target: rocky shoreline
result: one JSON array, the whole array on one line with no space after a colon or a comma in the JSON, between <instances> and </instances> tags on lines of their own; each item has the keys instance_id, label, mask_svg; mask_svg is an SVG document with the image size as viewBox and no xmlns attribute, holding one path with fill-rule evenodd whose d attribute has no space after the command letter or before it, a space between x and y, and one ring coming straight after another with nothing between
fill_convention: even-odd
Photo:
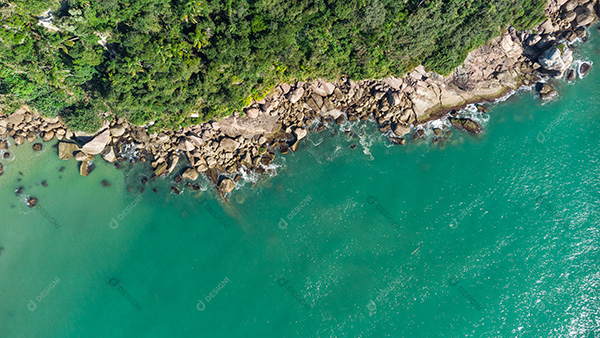
<instances>
[{"instance_id":1,"label":"rocky shoreline","mask_svg":"<svg viewBox=\"0 0 600 338\"><path fill-rule=\"evenodd\" d=\"M522 86L534 86L543 100L553 99L558 93L546 80L565 78L568 82L586 74L592 65L584 63L576 69L572 67L573 55L569 45L578 38L585 39L587 27L596 22L600 13L598 0L550 0L546 12L548 19L532 32L519 32L511 27L499 37L471 53L463 64L446 77L426 71L421 65L401 78L392 77L380 80L353 81L345 78L332 82L322 80L279 85L274 92L261 101L253 102L242 111L219 121L213 121L173 131L149 134L146 128L133 125L122 119L115 119L107 113L107 121L97 133L89 134L70 131L58 118L45 118L25 106L10 115L0 115L0 152L5 156L10 151L8 139L14 144L33 143L34 150L42 150L44 143L58 138L57 152L61 160L78 160L81 176L88 176L93 169L93 163L98 154L103 160L116 164L125 160L123 154L135 147L138 161L151 161L154 177L172 175L183 154L190 164L174 177L176 184L186 180L192 188L199 189L199 185L193 183L201 173L214 183L223 196L232 191L244 170L264 173L278 152L284 155L297 150L299 143L310 132L320 132L326 123L337 123L374 120L392 143L403 145L409 137L417 139L424 135L423 124L436 119L447 118L454 129L462 129L472 133L481 133L481 127L473 120L456 116L453 112L470 104L494 100ZM435 129L433 142L443 141L450 130ZM486 113L485 106L478 105L480 112ZM4 169L0 162L0 177Z\"/></svg>"}]
</instances>

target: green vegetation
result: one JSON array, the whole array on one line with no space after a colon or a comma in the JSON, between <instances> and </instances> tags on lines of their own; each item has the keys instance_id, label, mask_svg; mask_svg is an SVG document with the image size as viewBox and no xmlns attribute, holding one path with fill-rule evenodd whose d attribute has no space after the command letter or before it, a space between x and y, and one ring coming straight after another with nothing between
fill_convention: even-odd
<instances>
[{"instance_id":1,"label":"green vegetation","mask_svg":"<svg viewBox=\"0 0 600 338\"><path fill-rule=\"evenodd\" d=\"M71 127L90 130L98 126L102 113L109 110L137 124L155 120L158 128L168 128L227 115L242 108L252 98L260 98L279 82L321 77L332 79L344 75L357 79L399 76L421 63L438 73L447 74L464 60L468 52L496 36L510 23L520 29L530 28L542 19L545 1L537 0L276 0L65 0L3 0L0 4L0 103L7 111L25 102L48 116L61 115ZM59 30L40 27L37 17L50 8L54 14L52 24ZM189 120L191 114L199 114L199 119Z\"/></svg>"}]
</instances>

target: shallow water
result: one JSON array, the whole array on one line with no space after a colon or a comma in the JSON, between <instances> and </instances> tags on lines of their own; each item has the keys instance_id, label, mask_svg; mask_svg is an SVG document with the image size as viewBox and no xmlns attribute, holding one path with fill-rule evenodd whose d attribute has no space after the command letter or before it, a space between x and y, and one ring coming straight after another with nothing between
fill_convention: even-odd
<instances>
[{"instance_id":1,"label":"shallow water","mask_svg":"<svg viewBox=\"0 0 600 338\"><path fill-rule=\"evenodd\" d=\"M338 126L308 136L298 152L277 158L278 175L258 177L233 192L228 205L217 199L205 181L203 191L172 195L168 179L153 180L140 192L143 165L118 170L99 160L90 177L80 178L75 161L60 161L49 143L37 154L27 145L12 149L14 160L1 160L6 169L0 183L0 337L509 337L600 337L599 266L600 149L600 71L594 66L589 75L573 84L559 84L560 99L543 105L531 92L522 91L505 102L489 105L489 116L483 117L485 132L477 137L456 131L443 147L426 141L411 141L405 146L390 146L372 123ZM580 48L580 58L600 62L598 35ZM39 208L27 208L24 201L29 194L39 198ZM343 132L349 128L358 136L349 139ZM24 187L23 195L15 196L14 189Z\"/></svg>"}]
</instances>

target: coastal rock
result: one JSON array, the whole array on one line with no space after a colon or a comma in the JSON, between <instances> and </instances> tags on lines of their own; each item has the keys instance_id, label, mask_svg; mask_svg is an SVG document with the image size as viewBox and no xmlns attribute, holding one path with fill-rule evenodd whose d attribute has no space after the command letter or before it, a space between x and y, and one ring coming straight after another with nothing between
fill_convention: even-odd
<instances>
[{"instance_id":1,"label":"coastal rock","mask_svg":"<svg viewBox=\"0 0 600 338\"><path fill-rule=\"evenodd\" d=\"M293 104L297 102L301 99L304 94L304 89L301 87L299 87L295 89L290 93L289 98L290 102Z\"/></svg>"},{"instance_id":2,"label":"coastal rock","mask_svg":"<svg viewBox=\"0 0 600 338\"><path fill-rule=\"evenodd\" d=\"M170 163L167 170L166 171L166 175L168 175L173 172L179 161L180 157L176 154L172 154L169 159L170 159Z\"/></svg>"},{"instance_id":3,"label":"coastal rock","mask_svg":"<svg viewBox=\"0 0 600 338\"><path fill-rule=\"evenodd\" d=\"M8 116L7 121L8 123L12 123L13 125L17 125L21 123L24 120L25 116L25 111L21 109L9 115Z\"/></svg>"},{"instance_id":4,"label":"coastal rock","mask_svg":"<svg viewBox=\"0 0 600 338\"><path fill-rule=\"evenodd\" d=\"M81 151L75 153L75 160L82 162L90 161L93 160L94 156L92 155L87 154Z\"/></svg>"},{"instance_id":5,"label":"coastal rock","mask_svg":"<svg viewBox=\"0 0 600 338\"><path fill-rule=\"evenodd\" d=\"M41 136L42 136L43 141L46 142L50 141L54 138L55 134L53 131L45 131L47 132L43 132Z\"/></svg>"},{"instance_id":6,"label":"coastal rock","mask_svg":"<svg viewBox=\"0 0 600 338\"><path fill-rule=\"evenodd\" d=\"M184 138L181 138L178 145L178 148L183 151L189 151L187 152L194 150L195 148L194 144L191 143L191 142Z\"/></svg>"},{"instance_id":7,"label":"coastal rock","mask_svg":"<svg viewBox=\"0 0 600 338\"><path fill-rule=\"evenodd\" d=\"M252 119L254 119L258 117L259 116L260 110L256 108L251 108L246 111L246 116L247 116Z\"/></svg>"},{"instance_id":8,"label":"coastal rock","mask_svg":"<svg viewBox=\"0 0 600 338\"><path fill-rule=\"evenodd\" d=\"M154 170L154 175L158 177L164 175L167 169L168 165L166 162L162 162L164 163L160 163Z\"/></svg>"},{"instance_id":9,"label":"coastal rock","mask_svg":"<svg viewBox=\"0 0 600 338\"><path fill-rule=\"evenodd\" d=\"M80 175L84 177L87 177L91 172L91 163L87 161L83 161L80 165Z\"/></svg>"},{"instance_id":10,"label":"coastal rock","mask_svg":"<svg viewBox=\"0 0 600 338\"><path fill-rule=\"evenodd\" d=\"M58 145L58 153L59 159L63 160L67 160L73 158L75 152L79 151L79 147L75 143L65 142L59 142Z\"/></svg>"},{"instance_id":11,"label":"coastal rock","mask_svg":"<svg viewBox=\"0 0 600 338\"><path fill-rule=\"evenodd\" d=\"M566 76L566 80L569 82L571 82L575 80L576 73L575 75L575 70L571 69L570 68L567 72Z\"/></svg>"},{"instance_id":12,"label":"coastal rock","mask_svg":"<svg viewBox=\"0 0 600 338\"><path fill-rule=\"evenodd\" d=\"M578 70L579 76L583 77L587 75L587 74L591 68L591 64L586 62L582 62Z\"/></svg>"},{"instance_id":13,"label":"coastal rock","mask_svg":"<svg viewBox=\"0 0 600 338\"><path fill-rule=\"evenodd\" d=\"M219 145L222 150L229 152L235 152L239 145L239 143L234 140L226 137L221 140Z\"/></svg>"},{"instance_id":14,"label":"coastal rock","mask_svg":"<svg viewBox=\"0 0 600 338\"><path fill-rule=\"evenodd\" d=\"M106 146L110 141L110 130L106 130L95 137L81 148L82 151L88 154L93 155L99 154L103 151Z\"/></svg>"},{"instance_id":15,"label":"coastal rock","mask_svg":"<svg viewBox=\"0 0 600 338\"><path fill-rule=\"evenodd\" d=\"M8 148L8 142L4 140L3 140L1 141L0 142L0 150L7 150Z\"/></svg>"},{"instance_id":16,"label":"coastal rock","mask_svg":"<svg viewBox=\"0 0 600 338\"><path fill-rule=\"evenodd\" d=\"M301 140L305 137L307 136L307 131L305 129L301 128L298 128L294 130L294 133L297 139L297 140Z\"/></svg>"},{"instance_id":17,"label":"coastal rock","mask_svg":"<svg viewBox=\"0 0 600 338\"><path fill-rule=\"evenodd\" d=\"M19 135L15 135L14 139L17 146L23 144L25 140L23 136Z\"/></svg>"},{"instance_id":18,"label":"coastal rock","mask_svg":"<svg viewBox=\"0 0 600 338\"><path fill-rule=\"evenodd\" d=\"M123 135L125 132L125 127L121 124L117 124L110 128L110 132L111 136L115 137L119 137Z\"/></svg>"},{"instance_id":19,"label":"coastal rock","mask_svg":"<svg viewBox=\"0 0 600 338\"><path fill-rule=\"evenodd\" d=\"M552 71L560 72L560 74L570 67L573 61L573 54L570 48L563 44L556 46L552 47L545 51L538 59L539 62L545 70Z\"/></svg>"},{"instance_id":20,"label":"coastal rock","mask_svg":"<svg viewBox=\"0 0 600 338\"><path fill-rule=\"evenodd\" d=\"M478 123L468 118L458 118L450 117L448 118L454 128L460 130L465 130L471 133L476 134L480 133L481 132L481 128Z\"/></svg>"},{"instance_id":21,"label":"coastal rock","mask_svg":"<svg viewBox=\"0 0 600 338\"><path fill-rule=\"evenodd\" d=\"M102 151L101 156L105 161L111 163L115 161L116 159L116 157L114 149L112 146L108 146Z\"/></svg>"},{"instance_id":22,"label":"coastal rock","mask_svg":"<svg viewBox=\"0 0 600 338\"><path fill-rule=\"evenodd\" d=\"M555 88L550 85L546 83L537 83L536 86L536 90L537 90L540 97L543 101L547 101L552 99L556 97L558 93Z\"/></svg>"},{"instance_id":23,"label":"coastal rock","mask_svg":"<svg viewBox=\"0 0 600 338\"><path fill-rule=\"evenodd\" d=\"M403 124L398 123L398 124L395 125L393 131L396 136L400 137L400 138L409 133L410 133L411 129L410 126Z\"/></svg>"},{"instance_id":24,"label":"coastal rock","mask_svg":"<svg viewBox=\"0 0 600 338\"><path fill-rule=\"evenodd\" d=\"M33 133L32 132L28 132L26 136L27 141L30 143L36 140L37 136Z\"/></svg>"},{"instance_id":25,"label":"coastal rock","mask_svg":"<svg viewBox=\"0 0 600 338\"><path fill-rule=\"evenodd\" d=\"M195 181L199 176L199 174L197 170L193 168L187 168L183 173L181 178L193 181Z\"/></svg>"},{"instance_id":26,"label":"coastal rock","mask_svg":"<svg viewBox=\"0 0 600 338\"><path fill-rule=\"evenodd\" d=\"M27 200L27 206L31 208L37 206L38 200L36 197L30 196Z\"/></svg>"},{"instance_id":27,"label":"coastal rock","mask_svg":"<svg viewBox=\"0 0 600 338\"><path fill-rule=\"evenodd\" d=\"M220 181L219 188L222 192L227 193L231 193L235 187L235 182L232 180L228 178L224 178L221 182Z\"/></svg>"},{"instance_id":28,"label":"coastal rock","mask_svg":"<svg viewBox=\"0 0 600 338\"><path fill-rule=\"evenodd\" d=\"M576 20L576 24L578 27L583 26L585 26L589 25L595 21L595 18L593 14L589 8L585 7L580 7L575 10L577 14Z\"/></svg>"}]
</instances>

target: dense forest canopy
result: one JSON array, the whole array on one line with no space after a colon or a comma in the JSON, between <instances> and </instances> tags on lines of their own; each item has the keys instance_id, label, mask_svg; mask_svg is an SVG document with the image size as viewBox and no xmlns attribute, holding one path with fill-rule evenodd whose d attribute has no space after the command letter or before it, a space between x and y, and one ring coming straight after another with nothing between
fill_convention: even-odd
<instances>
[{"instance_id":1,"label":"dense forest canopy","mask_svg":"<svg viewBox=\"0 0 600 338\"><path fill-rule=\"evenodd\" d=\"M331 79L344 75L357 79L399 76L421 63L431 70L445 75L463 61L468 52L497 35L510 24L520 29L528 29L542 20L545 1L535 0L180 0L0 0L0 102L6 111L25 103L48 116L62 116L68 125L79 130L93 130L99 126L103 112L110 111L137 124L157 121L155 128L170 128L224 116L263 96L279 82L322 77ZM39 25L40 15L50 28Z\"/></svg>"}]
</instances>

